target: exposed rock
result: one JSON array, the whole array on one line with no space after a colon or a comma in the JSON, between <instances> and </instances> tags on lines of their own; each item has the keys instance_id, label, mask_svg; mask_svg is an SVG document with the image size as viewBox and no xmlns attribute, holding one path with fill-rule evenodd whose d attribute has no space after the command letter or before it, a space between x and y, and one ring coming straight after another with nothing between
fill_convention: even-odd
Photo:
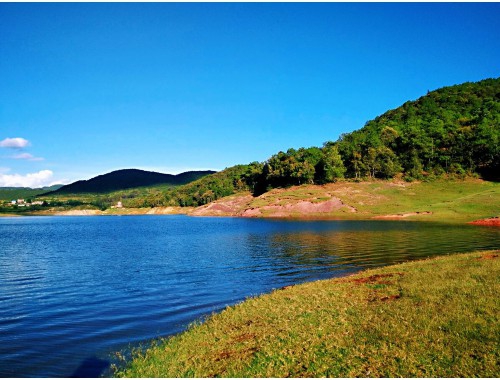
<instances>
[{"instance_id":1,"label":"exposed rock","mask_svg":"<svg viewBox=\"0 0 500 380\"><path fill-rule=\"evenodd\" d=\"M146 214L161 215L165 215L182 214L186 212L186 209L184 209L180 207L155 207L146 212Z\"/></svg>"},{"instance_id":2,"label":"exposed rock","mask_svg":"<svg viewBox=\"0 0 500 380\"><path fill-rule=\"evenodd\" d=\"M230 216L253 217L262 217L262 216L279 218L286 217L301 216L305 217L310 216L327 215L332 212L340 210L355 213L356 209L343 203L339 198L330 196L330 199L321 202L309 200L297 200L280 197L275 198L271 204L265 204L261 206L255 206L250 204L256 199L250 195L240 196L228 197L197 208L189 214L197 216ZM267 201L263 195L260 199ZM312 193L310 198L315 199Z\"/></svg>"}]
</instances>

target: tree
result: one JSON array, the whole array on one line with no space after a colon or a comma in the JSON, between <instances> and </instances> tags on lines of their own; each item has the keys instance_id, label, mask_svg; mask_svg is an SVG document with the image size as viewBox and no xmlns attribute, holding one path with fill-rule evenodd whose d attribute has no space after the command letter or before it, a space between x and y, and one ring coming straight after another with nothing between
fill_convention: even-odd
<instances>
[{"instance_id":1,"label":"tree","mask_svg":"<svg viewBox=\"0 0 500 380\"><path fill-rule=\"evenodd\" d=\"M375 177L384 178L390 178L394 176L402 170L401 165L400 165L394 152L390 149L386 147L382 146L383 147L374 148L370 147L365 157L363 162L369 170L370 177L375 178Z\"/></svg>"},{"instance_id":2,"label":"tree","mask_svg":"<svg viewBox=\"0 0 500 380\"><path fill-rule=\"evenodd\" d=\"M380 136L380 137L382 141L385 146L391 148L395 148L397 139L399 138L399 134L394 128L387 126L385 126L382 130Z\"/></svg>"},{"instance_id":3,"label":"tree","mask_svg":"<svg viewBox=\"0 0 500 380\"><path fill-rule=\"evenodd\" d=\"M324 183L335 182L338 178L343 178L346 171L344 164L338 150L337 146L331 145L325 145L322 150L323 156L318 164L317 177L317 183Z\"/></svg>"},{"instance_id":4,"label":"tree","mask_svg":"<svg viewBox=\"0 0 500 380\"><path fill-rule=\"evenodd\" d=\"M376 167L378 171L379 176L383 178L392 178L398 173L402 171L402 168L398 161L397 157L391 149L387 147L379 147L376 152Z\"/></svg>"}]
</instances>

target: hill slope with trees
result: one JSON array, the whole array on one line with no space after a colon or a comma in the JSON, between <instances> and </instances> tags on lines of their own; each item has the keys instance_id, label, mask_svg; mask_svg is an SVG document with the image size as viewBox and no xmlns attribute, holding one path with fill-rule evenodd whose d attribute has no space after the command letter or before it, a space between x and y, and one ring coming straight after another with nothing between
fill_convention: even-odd
<instances>
[{"instance_id":1,"label":"hill slope with trees","mask_svg":"<svg viewBox=\"0 0 500 380\"><path fill-rule=\"evenodd\" d=\"M398 108L389 111L369 122L360 130L342 135L336 143L350 177L369 176L383 178L389 178L399 173L407 177L421 179L427 175L478 173L486 177L498 176L500 165L500 78L442 88L434 91L412 102L407 102Z\"/></svg>"},{"instance_id":2,"label":"hill slope with trees","mask_svg":"<svg viewBox=\"0 0 500 380\"><path fill-rule=\"evenodd\" d=\"M55 185L39 188L17 187L0 187L0 200L6 200L8 201L18 199L24 199L33 198L43 193L54 191L58 189L64 185Z\"/></svg>"},{"instance_id":3,"label":"hill slope with trees","mask_svg":"<svg viewBox=\"0 0 500 380\"><path fill-rule=\"evenodd\" d=\"M498 179L500 171L500 77L442 88L428 93L415 101L408 101L398 108L389 111L366 123L364 127L354 132L342 134L338 140L326 142L322 147L299 148L277 153L262 163L254 162L247 165L237 165L165 193L161 205L199 206L240 191L251 191L255 195L259 195L273 188L305 184L322 184L334 182L339 179L386 178L400 177L406 180L429 180L445 176L480 175L487 179Z\"/></svg>"}]
</instances>

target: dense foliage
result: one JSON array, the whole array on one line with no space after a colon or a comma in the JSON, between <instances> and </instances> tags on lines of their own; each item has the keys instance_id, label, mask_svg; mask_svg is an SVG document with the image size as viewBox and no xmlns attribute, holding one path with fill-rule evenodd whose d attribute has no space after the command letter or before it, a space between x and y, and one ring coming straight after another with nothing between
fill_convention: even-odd
<instances>
[{"instance_id":1,"label":"dense foliage","mask_svg":"<svg viewBox=\"0 0 500 380\"><path fill-rule=\"evenodd\" d=\"M322 148L313 147L311 148L289 149L286 153L280 152L274 155L264 163L254 162L247 165L237 165L226 169L222 171L202 178L186 185L149 195L148 198L127 199L123 201L124 206L132 207L155 206L197 206L209 203L217 199L243 191L250 191L254 194L260 194L272 188L294 185L332 182L343 177L345 170L343 163L336 146L326 145Z\"/></svg>"},{"instance_id":2,"label":"dense foliage","mask_svg":"<svg viewBox=\"0 0 500 380\"><path fill-rule=\"evenodd\" d=\"M487 177L497 175L500 170L500 78L443 88L429 93L414 102L407 102L397 109L389 111L369 122L360 130L342 135L336 144L342 156L349 177L357 177L366 176L384 178L390 178L400 173L409 178L421 179L425 176L433 176L448 173L454 174L479 173Z\"/></svg>"},{"instance_id":3,"label":"dense foliage","mask_svg":"<svg viewBox=\"0 0 500 380\"><path fill-rule=\"evenodd\" d=\"M259 184L260 179L262 176L263 165L259 163L255 162L247 165L237 165L226 169L220 172L202 178L189 184L170 190L163 194L164 203L168 205L193 206L202 205L223 197L242 191L254 190Z\"/></svg>"},{"instance_id":4,"label":"dense foliage","mask_svg":"<svg viewBox=\"0 0 500 380\"><path fill-rule=\"evenodd\" d=\"M275 154L263 163L252 163L248 165L238 165L202 179L159 195L156 205L198 206L242 190L249 190L258 195L271 188L305 184L322 184L336 181L341 178L390 178L400 176L407 180L435 178L444 175L460 176L478 173L486 177L497 177L500 170L500 78L442 88L429 93L414 102L407 102L397 109L389 111L369 122L360 130L344 134L335 142L326 142L321 149L317 147L293 149Z\"/></svg>"},{"instance_id":5,"label":"dense foliage","mask_svg":"<svg viewBox=\"0 0 500 380\"><path fill-rule=\"evenodd\" d=\"M19 199L24 199L33 198L40 194L45 193L57 190L64 185L54 185L49 187L36 188L16 187L0 187L0 200L9 201Z\"/></svg>"}]
</instances>

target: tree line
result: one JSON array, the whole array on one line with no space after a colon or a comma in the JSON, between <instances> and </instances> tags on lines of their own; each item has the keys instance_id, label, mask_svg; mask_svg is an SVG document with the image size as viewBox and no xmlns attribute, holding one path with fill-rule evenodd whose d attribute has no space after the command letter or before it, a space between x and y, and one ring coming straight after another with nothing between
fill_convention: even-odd
<instances>
[{"instance_id":1,"label":"tree line","mask_svg":"<svg viewBox=\"0 0 500 380\"><path fill-rule=\"evenodd\" d=\"M183 186L160 193L146 204L162 205L198 206L241 191L250 191L255 195L259 195L273 188L305 184L326 184L345 178L353 179L374 178L389 179L398 176L408 181L417 180L430 180L444 176L462 176L479 174L487 178L498 178L500 171L500 78L442 88L431 92L415 101L409 102L366 123L364 127L354 132L342 134L338 140L325 142L322 147L292 149L275 154L263 163L255 162L245 165L237 165Z\"/></svg>"},{"instance_id":2,"label":"tree line","mask_svg":"<svg viewBox=\"0 0 500 380\"><path fill-rule=\"evenodd\" d=\"M145 195L121 198L125 207L184 206L199 206L242 191L250 191L255 195L259 195L273 188L305 184L326 184L345 178L355 180L380 178L387 179L398 177L408 181L417 180L430 180L445 176L481 175L486 178L498 179L500 171L500 78L442 88L431 92L415 101L408 102L366 123L364 127L354 132L342 134L336 141L327 141L320 147L292 149L275 154L264 162L255 162L245 165L237 165L182 186L164 190L152 189Z\"/></svg>"}]
</instances>

